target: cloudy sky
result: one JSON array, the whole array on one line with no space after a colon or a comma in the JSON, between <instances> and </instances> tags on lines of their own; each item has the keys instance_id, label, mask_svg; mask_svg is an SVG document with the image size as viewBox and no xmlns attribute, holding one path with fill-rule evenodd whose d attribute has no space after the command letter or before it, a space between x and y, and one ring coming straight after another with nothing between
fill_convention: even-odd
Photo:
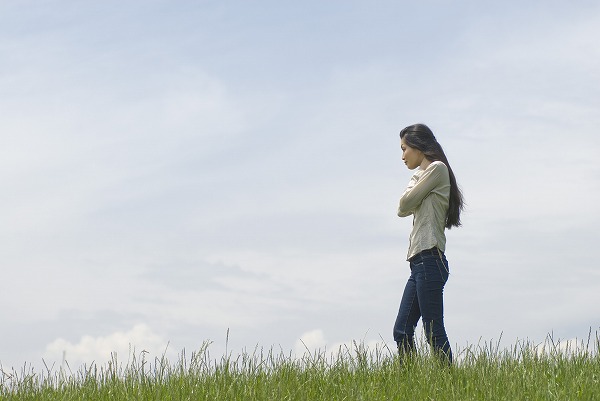
<instances>
[{"instance_id":1,"label":"cloudy sky","mask_svg":"<svg viewBox=\"0 0 600 401\"><path fill-rule=\"evenodd\" d=\"M0 1L0 225L2 269L0 284L0 362L4 369L66 358L72 365L109 360L111 351L126 355L130 347L156 354L196 350L209 339L214 357L227 350L277 347L287 352L316 347L334 348L351 340L388 343L409 268L405 258L411 220L396 217L397 202L412 174L401 163L398 131L414 122L427 122L442 143L468 203L461 228L447 232L451 276L446 288L446 325L452 345L459 348L485 341L543 340L549 332L560 339L581 338L600 329L600 267L596 250L600 220L600 134L600 7L595 1L421 1L97 1L42 1Z\"/></svg>"}]
</instances>

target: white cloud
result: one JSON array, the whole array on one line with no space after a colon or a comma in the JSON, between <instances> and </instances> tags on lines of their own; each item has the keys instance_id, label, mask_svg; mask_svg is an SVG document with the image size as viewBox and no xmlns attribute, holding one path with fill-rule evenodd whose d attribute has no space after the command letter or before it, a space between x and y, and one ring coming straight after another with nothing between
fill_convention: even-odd
<instances>
[{"instance_id":1,"label":"white cloud","mask_svg":"<svg viewBox=\"0 0 600 401\"><path fill-rule=\"evenodd\" d=\"M43 358L48 362L67 362L72 369L76 369L83 364L89 365L94 363L100 366L110 361L113 355L117 355L117 360L126 363L131 356L139 357L139 353L146 352L153 357L163 355L167 350L167 342L150 328L144 324L138 324L127 331L118 331L108 335L95 337L87 335L82 337L76 344L62 338L58 338L46 346Z\"/></svg>"},{"instance_id":2,"label":"white cloud","mask_svg":"<svg viewBox=\"0 0 600 401\"><path fill-rule=\"evenodd\" d=\"M590 337L587 339L573 338L561 340L562 339L555 339L549 336L542 342L534 346L535 351L540 355L548 355L552 356L557 355L562 355L567 357L572 356L598 353L598 332L595 338L590 332Z\"/></svg>"},{"instance_id":3,"label":"white cloud","mask_svg":"<svg viewBox=\"0 0 600 401\"><path fill-rule=\"evenodd\" d=\"M381 340L372 339L368 340L365 339L349 340L338 342L331 342L327 341L323 329L315 329L302 334L295 344L295 355L298 357L309 354L314 355L315 353L324 354L326 358L332 358L350 356L354 357L357 352L366 352L370 357L375 357L377 353L380 355L386 354L391 350L395 350L394 346L386 343Z\"/></svg>"},{"instance_id":4,"label":"white cloud","mask_svg":"<svg viewBox=\"0 0 600 401\"><path fill-rule=\"evenodd\" d=\"M295 351L296 355L303 355L307 353L312 353L316 351L323 351L327 344L324 335L323 331L320 329L316 329L305 333L296 341L295 346Z\"/></svg>"}]
</instances>

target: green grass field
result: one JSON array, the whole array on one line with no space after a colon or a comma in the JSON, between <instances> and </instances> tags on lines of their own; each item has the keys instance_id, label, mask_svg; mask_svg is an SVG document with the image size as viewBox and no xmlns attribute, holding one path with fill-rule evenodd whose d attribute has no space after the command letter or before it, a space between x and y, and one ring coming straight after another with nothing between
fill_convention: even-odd
<instances>
[{"instance_id":1,"label":"green grass field","mask_svg":"<svg viewBox=\"0 0 600 401\"><path fill-rule=\"evenodd\" d=\"M437 400L600 400L600 358L598 338L571 349L547 340L543 349L526 342L518 343L510 349L499 349L491 343L455 351L456 363L450 367L442 365L422 343L416 356L402 361L387 347L370 350L359 344L342 348L337 353L317 352L296 358L281 352L257 350L234 357L230 355L215 360L211 358L208 343L200 350L188 356L183 352L177 362L171 363L161 357L147 362L144 351L123 364L115 357L105 366L83 367L76 372L57 371L35 372L28 370L4 372L0 385L0 400L64 401L69 400L283 400Z\"/></svg>"}]
</instances>

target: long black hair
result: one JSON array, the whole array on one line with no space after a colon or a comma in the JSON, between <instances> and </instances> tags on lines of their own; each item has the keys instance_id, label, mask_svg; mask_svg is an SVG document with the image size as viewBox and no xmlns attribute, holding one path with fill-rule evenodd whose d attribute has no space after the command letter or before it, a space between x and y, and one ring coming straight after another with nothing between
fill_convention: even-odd
<instances>
[{"instance_id":1,"label":"long black hair","mask_svg":"<svg viewBox=\"0 0 600 401\"><path fill-rule=\"evenodd\" d=\"M414 124L405 128L400 131L400 138L404 140L407 145L422 152L430 162L437 161L441 161L447 166L449 174L451 188L450 189L449 206L446 218L445 227L449 229L453 227L461 227L460 214L464 207L464 202L462 193L457 184L456 179L445 154L441 146L437 141L431 129L427 126L423 124Z\"/></svg>"}]
</instances>

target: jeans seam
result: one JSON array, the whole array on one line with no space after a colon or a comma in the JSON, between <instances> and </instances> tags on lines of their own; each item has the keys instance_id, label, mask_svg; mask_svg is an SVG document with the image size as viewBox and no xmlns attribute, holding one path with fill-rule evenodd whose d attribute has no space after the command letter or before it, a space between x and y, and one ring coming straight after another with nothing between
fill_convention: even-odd
<instances>
[{"instance_id":1,"label":"jeans seam","mask_svg":"<svg viewBox=\"0 0 600 401\"><path fill-rule=\"evenodd\" d=\"M436 265L440 274L440 276L443 280L444 279L444 275L441 268L440 269L438 262L437 264L437 259L436 261ZM443 262L442 263L443 265Z\"/></svg>"},{"instance_id":2,"label":"jeans seam","mask_svg":"<svg viewBox=\"0 0 600 401\"><path fill-rule=\"evenodd\" d=\"M444 262L442 253L439 248L436 248L438 252L438 254L440 258L440 260L445 269L449 276L450 273L448 268Z\"/></svg>"},{"instance_id":3,"label":"jeans seam","mask_svg":"<svg viewBox=\"0 0 600 401\"><path fill-rule=\"evenodd\" d=\"M416 297L417 299L417 294L415 290L415 295L414 293L409 307L409 311L408 316L410 316ZM407 321L409 320L408 317L404 323L404 329L405 337L407 334L407 326L409 322ZM411 331L414 331L414 328L412 328ZM414 333L410 335L414 335Z\"/></svg>"}]
</instances>

